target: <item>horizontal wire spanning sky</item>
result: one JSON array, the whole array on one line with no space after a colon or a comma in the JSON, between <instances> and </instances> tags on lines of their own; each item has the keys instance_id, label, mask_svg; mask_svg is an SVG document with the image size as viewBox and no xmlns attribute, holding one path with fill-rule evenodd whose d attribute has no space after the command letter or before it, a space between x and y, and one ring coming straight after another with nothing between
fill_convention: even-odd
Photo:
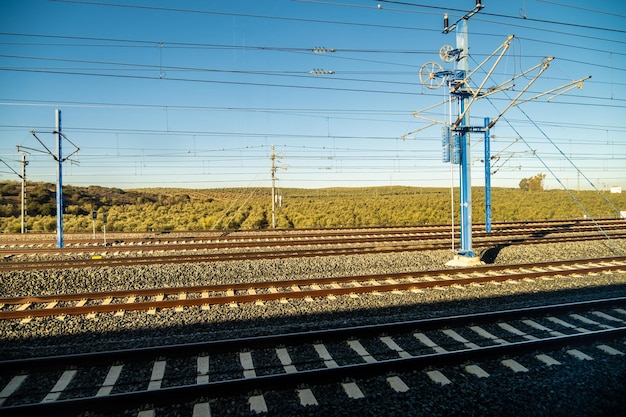
<instances>
[{"instance_id":1,"label":"horizontal wire spanning sky","mask_svg":"<svg viewBox=\"0 0 626 417\"><path fill-rule=\"evenodd\" d=\"M429 88L420 81L420 68L455 68L440 58L442 45L456 46L456 33L442 34L444 12L453 23L475 7L475 0L346 1L247 0L202 2L187 0L5 0L0 3L0 160L0 180L20 180L22 150L28 152L27 179L34 181L56 182L55 161L45 148L55 152L55 109L61 109L64 157L81 148L64 163L64 184L127 188L158 187L214 188L270 186L272 144L275 148L278 184L282 187L321 187L398 185L445 187L458 184L457 167L441 162L441 123L430 127L431 121L448 122L457 109L442 103L449 98L447 87ZM509 109L490 132L492 187L517 187L521 179L545 172L547 188L590 189L626 184L626 3L613 1L483 0L484 8L468 20L470 69L478 68L471 80L474 87L483 84L485 91L519 75L510 89L477 101L470 110L470 125L483 126L485 116L494 119L532 80L537 71L522 73L554 56L546 71L527 89L527 98L591 75L582 85L548 100L550 94ZM471 136L473 186L484 185L484 141L481 132ZM496 67L488 57L511 36L515 36Z\"/></svg>"}]
</instances>

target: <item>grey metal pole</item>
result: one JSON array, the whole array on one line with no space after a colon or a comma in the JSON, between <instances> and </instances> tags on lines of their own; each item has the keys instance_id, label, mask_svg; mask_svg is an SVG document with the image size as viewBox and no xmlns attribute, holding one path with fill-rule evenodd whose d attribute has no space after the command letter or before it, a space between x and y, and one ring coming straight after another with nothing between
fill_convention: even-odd
<instances>
[{"instance_id":1,"label":"grey metal pole","mask_svg":"<svg viewBox=\"0 0 626 417\"><path fill-rule=\"evenodd\" d=\"M271 148L271 160L272 164L271 171L271 196L272 200L271 209L271 220L272 228L276 228L275 211L275 198L276 200L275 193L275 174L276 170L275 163L275 157L274 146L272 143Z\"/></svg>"},{"instance_id":2,"label":"grey metal pole","mask_svg":"<svg viewBox=\"0 0 626 417\"><path fill-rule=\"evenodd\" d=\"M490 143L490 129L486 129L484 133L484 138L485 180L485 230L488 234L492 232L492 216L491 193L491 169L490 160L491 156ZM490 123L490 117L484 117L484 126L487 127Z\"/></svg>"}]
</instances>

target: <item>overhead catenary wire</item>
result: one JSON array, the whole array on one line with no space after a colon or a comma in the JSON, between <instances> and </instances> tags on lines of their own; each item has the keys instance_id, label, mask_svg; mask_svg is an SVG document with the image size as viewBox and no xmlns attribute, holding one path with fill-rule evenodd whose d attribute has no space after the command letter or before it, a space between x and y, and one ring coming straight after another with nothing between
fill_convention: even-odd
<instances>
[{"instance_id":1,"label":"overhead catenary wire","mask_svg":"<svg viewBox=\"0 0 626 417\"><path fill-rule=\"evenodd\" d=\"M27 69L8 69L0 67L0 71L9 71L33 73L42 73L64 75L91 76L95 77L146 80L163 80L181 82L232 85L264 87L286 88L312 90L323 90L374 94L407 95L415 95L416 91L381 90L379 89L355 88L351 88L334 86L291 84L284 84L222 80L190 78L172 77L163 77L157 74L153 75L130 75L101 73L55 70ZM360 82L368 82L388 84L403 84L417 87L418 83L397 83L384 81L366 80L353 80ZM626 107L626 105L620 106L614 104L584 103L585 105L599 107ZM580 103L571 103L559 100L554 103L582 105ZM611 99L617 102L626 102L626 99ZM587 97L591 99L606 99L602 97Z\"/></svg>"},{"instance_id":2,"label":"overhead catenary wire","mask_svg":"<svg viewBox=\"0 0 626 417\"><path fill-rule=\"evenodd\" d=\"M539 19L526 16L512 15L508 15L496 13L492 13L487 11L481 11L480 16L488 16L515 20L530 21L540 23L569 27L573 27L603 31L626 33L626 30L599 26L595 26L583 24L578 24L571 22L565 22L552 19ZM418 3L395 0L373 0L381 3L398 4L408 6L441 10L449 12L457 12L463 15L468 11L462 9L456 9L443 6L435 6ZM480 21L480 17L473 20Z\"/></svg>"},{"instance_id":3,"label":"overhead catenary wire","mask_svg":"<svg viewBox=\"0 0 626 417\"><path fill-rule=\"evenodd\" d=\"M230 130L221 125L212 132L203 132L203 130L212 130L210 129L203 129L202 126L193 126L188 129L183 126L182 121L180 124L172 123L173 117L178 107L182 110L185 107L192 109L198 109L202 106L183 106L185 105L184 101L180 102L176 102L176 100L168 99L161 105L155 105L149 108L162 112L166 111L169 118L169 123L167 123L167 129L158 129L158 123L155 127L154 121L150 120L143 130L143 126L126 126L117 126L115 122L106 126L102 123L102 127L108 128L108 130L102 129L97 125L101 124L97 122L90 126L94 129L88 130L90 129L81 130L83 127L74 125L66 128L66 132L82 132L89 133L88 137L92 138L93 142L103 139L107 140L107 135L119 135L122 141L132 140L136 142L145 141L148 136L160 136L164 138L175 138L174 141L186 135L194 135L197 133L200 143L204 142L206 144L210 143L210 139L214 137L220 141L222 136L229 140L240 134L241 139L250 142L260 142L264 141L260 137L247 135L251 132L243 130L237 133L238 128ZM242 113L241 115L237 114L236 117L242 116L247 117L254 112L263 112L267 114L274 112L279 118L285 115L296 115L299 117L322 118L333 120L341 120L339 119L350 120L375 121L389 123L406 123L407 119L402 120L402 113L401 111L395 114L387 113L380 111L377 116L373 116L377 109L363 109L368 111L360 113L345 113L343 114L338 112L334 113L328 109L320 109L319 113L316 113L315 110L305 109L295 109L296 105L293 109L289 109L287 104L284 109L264 109L262 108L257 110L253 109L244 110L228 108L226 106L222 109L207 110L207 111L234 112L244 111L248 114ZM67 39L67 43L70 44L77 45L83 43L93 45L98 45L100 42L108 44L104 48L115 48L115 45L119 45L123 44L127 46L138 47L155 50L155 48L161 48L164 50L169 47L173 50L180 50L180 55L185 54L184 49L198 50L193 48L204 48L217 51L216 53L221 53L217 50L224 47L224 50L243 51L253 51L258 46L252 45L248 42L252 39L248 38L245 43L245 45L227 45L224 43L219 44L217 41L214 45L199 45L187 44L183 42L179 45L168 44L167 39L158 41L162 43L158 47L153 43L139 44L135 44L120 42L116 40L106 42L102 41L72 40ZM405 60L405 62L410 60L415 54L410 51L394 50L393 49L379 48L375 47L368 50L367 48L360 49L356 48L352 48L352 51L348 52L347 50L342 51L338 48L339 53L343 53L345 55L357 56L357 54L361 56L364 54L369 53L374 54L373 59L367 61L374 62L381 54L390 53L398 55L388 61L398 60L397 64L401 64L401 61ZM260 132L261 135L266 135L276 133L277 137L287 143L287 137L292 137L294 141L289 141L296 146L299 142L304 143L308 137L314 140L318 139L323 139L324 135L319 132L311 132L315 134L309 136L305 135L301 135L301 132L290 132L289 129L278 129L274 132L271 132L272 129L256 129L250 129L254 132ZM357 78L369 79L373 79L381 84L385 86L379 89L383 90L391 90L394 88L386 88L392 84L386 84L384 80L375 80L379 76L382 78L387 78L393 75L401 75L401 71L392 72L390 71L385 74L381 71L361 71L359 72L353 71L352 74L376 74L376 77L365 76L353 77L344 77L349 72L343 72L344 78L355 78L354 82L358 82ZM159 78L163 85L164 85L168 75L175 75L174 72L184 71L184 69L174 69L176 68L165 69L165 68L168 63L169 56L165 53L164 53L161 61L159 56L158 65L146 66L145 69L149 71L155 71L154 75L159 75L163 68L168 72L163 79ZM614 101L610 103L601 100L606 100L606 97L594 97L592 98L583 98L583 100L589 102L594 101L593 103L589 103L589 107L592 107L595 103L599 107L616 107L621 105L619 101ZM257 75L257 72L261 72L279 74L283 73L288 74L292 71L288 68L281 69L279 65L278 68L274 67L269 68L273 71L258 71L244 67L242 67L241 75ZM397 137L393 133L389 135L381 134L379 138L372 138L366 137L362 139L366 143L376 141L380 141L381 144L392 143L389 141L397 140ZM337 141L339 142L344 139L346 140L361 139L360 135L356 131L354 135L349 132L336 130L337 132L343 134L337 135ZM320 162L322 158L312 154L310 155L302 155L298 160L301 162L307 161L312 161L311 167L315 166L319 160ZM606 137L612 140L617 136L617 132L623 131L623 126L619 126L619 123L614 123L618 125L613 128L609 127L606 131L611 133L607 133ZM50 53L49 57L55 58L65 58L65 50L60 49L56 49L56 45L48 50ZM365 154L363 156L365 164L371 161L381 161L386 160L383 156L389 154L381 154L379 158L379 155ZM40 38L32 38L27 41L35 40L36 41L42 40L41 44L49 43L62 44L66 39L54 39L50 38L46 39ZM193 161L193 159L185 157L181 154L180 156L176 156L174 162L171 166L181 166L185 164L185 161ZM137 68L133 69L129 68L125 72L124 68L109 68L109 70L125 73L126 72L131 75L136 74L136 71L143 71L145 68ZM589 135L588 139L582 139L580 143L587 143L592 145L601 141L601 138L596 135ZM326 85L331 86L340 82L345 82L342 80L320 79L312 82L318 82L322 85ZM76 63L77 68L79 66L88 70L90 65L97 67L106 67L108 64L87 63L83 64ZM105 166L107 162L116 163L120 161L116 159L115 151L111 151L109 152L110 159L100 164L101 166ZM581 103L568 99L564 99L562 105L579 106L578 108L582 110ZM92 152L91 156L84 153L80 154L82 159L86 158L90 162L94 162L94 159L97 158L97 152ZM301 54L312 53L308 48L295 48L290 52ZM1 130L10 131L8 130L18 131L18 128L11 127L11 122L5 123L0 127ZM156 154L163 154L167 147L160 144L155 146ZM206 146L201 144L197 150L194 144L194 152L202 152L203 148L209 152L211 151L211 146ZM87 3L96 3L94 2L73 2L69 3L81 8L88 7ZM253 166L257 166L254 162L255 156L251 155L246 155L243 159L251 162ZM264 88L268 87L267 90L276 95L278 94L273 92L278 90L273 90L272 86L263 85L263 83L260 83L259 87ZM54 62L56 63L45 64L46 68L38 68L41 69L51 69L54 65L59 64L59 67L64 64ZM586 124L583 128L593 130L594 127L593 122ZM149 63L157 60L158 53L153 53L152 57L147 59L152 59L152 61L145 61ZM162 163L164 157L157 155L151 158ZM134 153L131 151L126 151L126 147L122 146L119 150L124 153ZM278 50L274 51L270 50L275 46L269 46L267 52L287 52ZM416 98L420 98L420 93L412 90L411 94L415 94ZM94 105L105 105L102 107L106 107L106 103L97 103L98 100L94 100ZM195 74L188 77L179 77L182 78L202 78ZM103 54L99 54L99 58L110 51L102 49L99 51L103 51ZM9 100L6 100L5 103L0 103L0 105L10 106L15 104L8 104ZM573 155L577 157L581 156L580 151L576 150ZM273 119L274 116L267 116L267 118L273 122L279 119ZM71 65L64 65L65 69L72 71ZM557 120L556 126L560 128L564 128L563 123L559 124ZM105 68L101 69L94 69L98 72L107 72ZM602 66L598 66L599 69L603 68L606 69L612 69L612 67ZM16 105L37 105L33 103L22 103ZM567 132L563 132L563 140L567 140ZM543 155L549 159L554 157L545 153ZM359 85L353 84L348 85L348 87L360 87ZM109 113L103 112L104 118L113 113ZM232 156L229 157L225 156L221 159L229 160L227 159L236 157ZM80 109L83 106L80 104L76 104L75 107ZM68 54L74 52L74 50L67 49ZM433 142L434 138L428 138L427 141ZM258 47L257 51L262 52L262 47ZM110 61L123 61L125 60L112 59ZM338 59L339 55L335 55L332 59ZM541 126L554 126L554 124L547 124ZM177 84L174 81L173 86L177 86L183 84ZM46 97L43 96L40 98L49 99L52 97ZM350 158L343 158L344 161L348 161ZM88 127L88 123L84 123L84 127ZM401 54L403 54L407 56L406 60ZM193 66L189 66L191 71L193 71ZM615 71L618 75L620 70L619 69ZM257 70L264 70L260 66ZM284 82L287 86L291 82ZM301 90L293 89L297 93ZM222 116L220 114L216 114L218 118ZM486 34L483 35L493 36L493 34ZM604 125L602 132L604 138ZM617 148L620 153L622 148ZM120 37L124 37L122 31ZM132 42L132 39L128 38L127 40ZM25 65L22 69L28 69ZM57 79L61 80L61 74ZM145 149L151 149L147 145ZM236 169L233 172L242 171ZM430 147L429 149L424 152L430 152ZM263 56L266 57L265 52L263 52ZM75 79L81 81L77 76ZM150 103L158 102L158 100L156 100ZM180 106L175 106L177 104L183 104ZM601 158L601 151L598 157ZM423 45L419 48L423 50ZM224 69L228 72L228 67ZM5 97L5 99L11 99L9 97ZM111 106L109 108L115 108L117 107ZM408 112L404 114L408 117ZM588 158L593 158L590 154ZM337 21L344 19L335 19ZM110 52L116 52L114 49ZM106 61L106 59L101 59L102 61ZM307 119L302 119L303 121L307 121ZM16 126L21 123L15 123ZM217 161L217 158L211 160ZM528 58L527 54L524 58ZM251 80L243 80L247 82ZM181 114L180 120L182 120L182 116ZM312 120L312 124L314 124L313 118ZM141 105L141 102L136 104ZM102 151L106 154L107 151ZM164 13L170 13L165 11L164 11ZM617 97L622 100L620 96ZM597 149L595 146L593 150ZM419 161L422 159L415 159ZM328 58L327 55L324 59ZM72 5L67 7L73 7ZM365 25L362 27L366 27L366 23ZM13 39L7 39L10 41ZM8 75L8 72L4 73ZM42 74L41 72L36 74ZM35 80L35 77L31 78ZM262 81L262 79L256 79ZM324 91L330 91L329 89ZM165 95L161 96L165 98ZM362 101L366 103L366 100ZM49 105L55 105L53 103ZM152 115L148 116L152 118ZM257 117L256 115L251 117ZM158 141L154 141L155 144ZM22 54L25 55L30 55L28 54ZM29 54L32 55L37 55L35 54ZM144 101L140 99L139 101ZM152 119L157 119L156 117ZM248 14L252 15L252 13ZM346 85L347 81L345 81ZM137 129L133 128L137 127ZM584 141L588 140L588 142Z\"/></svg>"},{"instance_id":4,"label":"overhead catenary wire","mask_svg":"<svg viewBox=\"0 0 626 417\"><path fill-rule=\"evenodd\" d=\"M171 110L184 111L188 110L213 112L273 113L283 115L303 115L307 117L334 118L340 118L344 115L358 115L367 116L367 120L398 122L394 119L373 119L371 115L379 115L407 117L411 113L404 109L358 108L322 108L250 107L175 105L170 105L147 103L133 103L58 101L35 100L0 98L0 105L11 106L56 107L60 106L69 108L122 109L150 110L163 111L164 106ZM568 122L568 126L578 129L599 130L614 132L626 132L626 126L575 122ZM73 127L66 130L71 131L88 131L104 133L114 131L118 133L159 134L158 130L132 129L106 129ZM563 127L562 123L558 121L540 120L533 121L543 126L550 126ZM169 134L207 134L207 131L186 131L178 132L170 130ZM11 129L25 129L30 127L25 125L0 125L0 128ZM524 119L517 119L509 117L512 122L525 124L529 122ZM565 104L580 104L564 102L554 101L552 103ZM211 132L208 134L228 134L228 132ZM396 139L396 136L389 136L390 139ZM354 120L361 120L359 117Z\"/></svg>"},{"instance_id":5,"label":"overhead catenary wire","mask_svg":"<svg viewBox=\"0 0 626 417\"><path fill-rule=\"evenodd\" d=\"M332 24L355 26L363 26L370 27L419 31L424 29L416 27L386 25L371 23L365 23L317 19L272 15L266 15L208 10L192 9L138 5L121 4L117 3L77 0L50 0L56 2L95 6L123 8L143 10L149 10L166 12L187 13L241 17L262 19L283 20L302 22ZM481 13L484 15L501 18L517 19L546 24L557 25L586 29L626 33L626 30L621 29L564 22L546 19L535 19L523 18L519 16L490 13ZM381 3L391 3L435 9L444 12L458 12L465 15L465 10L457 9L453 9L443 6L435 6L389 0L380 0ZM581 36L576 33L565 33L571 36Z\"/></svg>"}]
</instances>

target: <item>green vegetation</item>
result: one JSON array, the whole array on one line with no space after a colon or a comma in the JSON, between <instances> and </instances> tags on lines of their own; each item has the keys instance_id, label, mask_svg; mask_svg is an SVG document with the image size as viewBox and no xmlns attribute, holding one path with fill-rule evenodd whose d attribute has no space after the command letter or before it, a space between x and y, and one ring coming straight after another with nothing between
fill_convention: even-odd
<instances>
[{"instance_id":1,"label":"green vegetation","mask_svg":"<svg viewBox=\"0 0 626 417\"><path fill-rule=\"evenodd\" d=\"M158 188L126 190L91 186L87 187L65 186L64 191L64 227L67 232L90 232L92 228L91 211L98 211L96 226L101 231L104 212L108 213L107 231L150 231L236 229L256 229L269 228L271 221L270 189L248 189L244 188L199 190ZM437 224L450 223L450 189L405 187L384 187L307 189L281 189L283 205L276 212L277 227L294 228ZM533 186L518 189L492 188L492 221L512 221L583 218L586 212L596 218L617 218L618 214L605 199L621 210L626 210L626 194L599 194L593 191L573 192L582 209L566 191L537 189ZM53 232L56 226L55 217L56 211L54 185L47 183L29 183L27 187L27 230L34 232ZM0 182L0 232L20 232L20 182ZM473 191L473 222L484 222L484 190L476 187ZM458 190L455 190L455 219L458 224Z\"/></svg>"},{"instance_id":2,"label":"green vegetation","mask_svg":"<svg viewBox=\"0 0 626 417\"><path fill-rule=\"evenodd\" d=\"M520 181L519 186L521 190L528 191L543 191L544 189L543 185L543 181L547 175L541 173L529 178L524 178Z\"/></svg>"}]
</instances>

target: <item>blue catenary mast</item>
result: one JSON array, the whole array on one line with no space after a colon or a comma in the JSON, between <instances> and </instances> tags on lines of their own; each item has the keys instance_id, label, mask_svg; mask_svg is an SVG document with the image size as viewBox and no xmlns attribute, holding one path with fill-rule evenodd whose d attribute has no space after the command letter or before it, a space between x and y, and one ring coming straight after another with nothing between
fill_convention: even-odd
<instances>
[{"instance_id":1,"label":"blue catenary mast","mask_svg":"<svg viewBox=\"0 0 626 417\"><path fill-rule=\"evenodd\" d=\"M62 144L61 121L61 110L57 109L55 110L56 122L56 129L55 133L57 138L57 153L56 157L57 167L56 203L56 216L57 246L59 248L64 248L63 225L63 205L62 182L62 165L63 161L62 156Z\"/></svg>"},{"instance_id":2,"label":"blue catenary mast","mask_svg":"<svg viewBox=\"0 0 626 417\"><path fill-rule=\"evenodd\" d=\"M453 129L460 137L460 212L461 219L460 232L460 248L457 253L466 260L460 263L470 263L474 261L474 252L472 246L472 216L471 173L471 156L469 116L468 109L469 98L473 95L463 82L459 88L451 86L451 95L455 96L459 104L459 112L461 116L453 125ZM470 18L484 7L479 0L477 0L475 8L450 27L448 23L448 16L444 16L444 34L456 28L456 52L458 50L457 67L451 84L456 83L455 78L465 78L469 73L469 46L467 22Z\"/></svg>"},{"instance_id":3,"label":"blue catenary mast","mask_svg":"<svg viewBox=\"0 0 626 417\"><path fill-rule=\"evenodd\" d=\"M446 125L442 131L443 162L449 162L459 165L460 181L460 212L461 216L460 249L455 250L456 256L447 264L453 266L466 266L480 263L480 259L474 257L472 245L472 215L470 137L470 133L484 133L485 147L485 224L487 232L491 232L491 191L490 140L489 131L508 110L521 104L545 96L549 96L548 101L575 88L582 88L583 83L590 75L544 92L525 97L528 90L548 67L553 58L549 56L542 62L514 76L496 87L484 89L485 84L508 49L514 36L510 35L508 39L470 73L468 64L469 48L467 23L469 19L483 8L481 0L476 0L476 6L453 24L449 24L449 16L444 13L444 35L456 30L456 48L445 44L441 49L439 56L446 64L455 61L455 70L445 70L440 64L433 62L426 63L420 69L420 80L425 87L431 89L439 88L446 80L449 87L450 99L440 104L457 103L458 118L453 122L438 121L421 114L435 106L413 113L414 116L430 122L430 125L403 135L403 139L426 128L440 123ZM529 81L494 119L484 118L484 126L472 126L470 122L469 109L476 100L513 88L517 79L524 77ZM496 56L495 61L480 84L477 88L471 86L470 79L476 71ZM532 72L537 72L534 76L528 77Z\"/></svg>"}]
</instances>

